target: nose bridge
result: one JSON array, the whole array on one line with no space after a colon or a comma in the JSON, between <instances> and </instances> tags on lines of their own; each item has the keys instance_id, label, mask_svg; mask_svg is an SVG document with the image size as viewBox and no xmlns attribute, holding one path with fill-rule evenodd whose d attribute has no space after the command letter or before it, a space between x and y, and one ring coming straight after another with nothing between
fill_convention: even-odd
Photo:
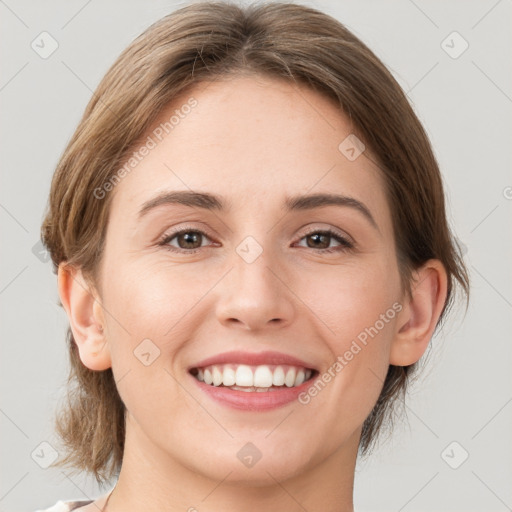
<instances>
[{"instance_id":1,"label":"nose bridge","mask_svg":"<svg viewBox=\"0 0 512 512\"><path fill-rule=\"evenodd\" d=\"M247 238L238 246L236 251L237 255L233 257L234 273L235 284L240 289L244 288L248 291L252 290L259 293L254 293L254 300L260 300L265 295L279 293L277 280L275 274L271 269L273 264L276 265L275 258L270 257L272 250L268 247L264 250L262 246L251 237Z\"/></svg>"},{"instance_id":2,"label":"nose bridge","mask_svg":"<svg viewBox=\"0 0 512 512\"><path fill-rule=\"evenodd\" d=\"M293 314L292 294L283 282L284 278L282 271L277 270L282 267L276 260L276 251L269 247L264 247L254 236L246 236L236 247L230 261L231 270L228 275L218 304L217 313L220 321L245 324L247 329L258 329L271 324L284 325L291 321ZM266 237L267 242L273 237Z\"/></svg>"}]
</instances>

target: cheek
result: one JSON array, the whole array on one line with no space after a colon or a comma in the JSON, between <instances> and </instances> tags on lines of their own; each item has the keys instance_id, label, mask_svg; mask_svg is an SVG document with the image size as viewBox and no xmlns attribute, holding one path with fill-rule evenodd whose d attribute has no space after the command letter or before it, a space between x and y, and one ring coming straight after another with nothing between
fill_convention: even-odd
<instances>
[{"instance_id":1,"label":"cheek","mask_svg":"<svg viewBox=\"0 0 512 512\"><path fill-rule=\"evenodd\" d=\"M167 353L175 352L194 329L190 324L192 318L199 322L197 311L204 313L207 302L209 309L215 309L215 305L205 298L225 271L217 266L206 269L199 264L173 263L157 258L151 264L143 265L138 261L107 265L104 304L110 314L111 336L113 340L123 340L121 352L130 353L145 339L153 340ZM323 333L318 333L331 353L338 356L348 350L353 339L365 337L365 329L371 328L386 311L390 309L399 295L399 275L392 255L381 254L349 258L344 262L332 264L309 263L298 270L292 268L285 281L292 283L293 293L298 300L283 290L283 297L295 302L297 311L305 308L311 312L311 322L323 329ZM381 342L381 350L389 345Z\"/></svg>"},{"instance_id":2,"label":"cheek","mask_svg":"<svg viewBox=\"0 0 512 512\"><path fill-rule=\"evenodd\" d=\"M303 288L302 293L306 302L321 320L324 341L330 353L330 359L320 373L323 381L332 392L318 392L319 402L326 411L333 405L329 400L335 400L337 405L343 406L362 421L373 407L378 397L388 370L390 349L397 327L397 315L402 308L399 275L396 265L392 259L383 259L364 266L339 269L323 276L319 275L314 288ZM312 397L304 397L305 402Z\"/></svg>"},{"instance_id":3,"label":"cheek","mask_svg":"<svg viewBox=\"0 0 512 512\"><path fill-rule=\"evenodd\" d=\"M401 299L398 268L391 254L390 257L372 257L350 260L347 264L326 266L314 273L314 279L305 279L298 275L293 289L322 322L330 335L332 346L338 352L344 349L347 341L355 338L360 335L364 338L365 329L373 326L377 321L379 332L384 326L380 318L383 314L386 327L397 314L392 305Z\"/></svg>"},{"instance_id":4,"label":"cheek","mask_svg":"<svg viewBox=\"0 0 512 512\"><path fill-rule=\"evenodd\" d=\"M162 414L170 414L174 407L173 402L187 403L179 384L171 375L179 377L181 369L178 355L201 323L201 318L197 317L198 306L218 279L215 275L204 276L175 265L164 264L160 261L159 265L120 265L113 268L105 281L103 302L108 313L107 332L112 358L112 368L121 397L130 411L135 403L135 410L148 415L159 401L156 397L166 397L166 405L160 408Z\"/></svg>"},{"instance_id":5,"label":"cheek","mask_svg":"<svg viewBox=\"0 0 512 512\"><path fill-rule=\"evenodd\" d=\"M178 271L158 272L151 265L145 268L120 264L106 277L103 296L105 309L108 310L108 337L112 359L112 369L120 396L128 410L137 421L144 423L144 417L170 418L175 412L177 407L187 408L189 404L174 376L173 367L169 365L169 361L185 342L187 338L180 329L190 328L186 314L200 298L199 292L193 287L189 290L183 281L178 279Z\"/></svg>"},{"instance_id":6,"label":"cheek","mask_svg":"<svg viewBox=\"0 0 512 512\"><path fill-rule=\"evenodd\" d=\"M208 283L199 279L196 272L195 278L175 265L168 268L163 268L150 265L145 267L140 265L136 266L126 265L124 272L119 266L106 280L104 303L111 315L111 325L124 337L130 336L154 339L161 343L164 338L172 334L189 311L201 300L208 288Z\"/></svg>"}]
</instances>

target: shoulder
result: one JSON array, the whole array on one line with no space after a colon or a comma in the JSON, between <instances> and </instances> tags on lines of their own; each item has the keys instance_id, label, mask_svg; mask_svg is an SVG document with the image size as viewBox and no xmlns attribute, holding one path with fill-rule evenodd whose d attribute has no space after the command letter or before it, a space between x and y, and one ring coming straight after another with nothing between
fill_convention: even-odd
<instances>
[{"instance_id":1,"label":"shoulder","mask_svg":"<svg viewBox=\"0 0 512 512\"><path fill-rule=\"evenodd\" d=\"M90 499L60 500L51 507L37 510L34 512L69 512L73 511L82 512L88 511L99 512L104 506L105 502L113 489L113 488L95 500Z\"/></svg>"},{"instance_id":2,"label":"shoulder","mask_svg":"<svg viewBox=\"0 0 512 512\"><path fill-rule=\"evenodd\" d=\"M65 501L59 500L56 504L49 508L36 510L35 512L69 512L78 508L86 505L92 503L93 500L79 500Z\"/></svg>"}]
</instances>

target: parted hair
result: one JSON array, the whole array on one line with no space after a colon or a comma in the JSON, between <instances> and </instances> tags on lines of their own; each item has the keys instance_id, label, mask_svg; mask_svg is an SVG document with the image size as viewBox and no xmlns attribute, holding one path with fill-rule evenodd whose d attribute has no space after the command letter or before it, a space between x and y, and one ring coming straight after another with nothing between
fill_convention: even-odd
<instances>
[{"instance_id":1,"label":"parted hair","mask_svg":"<svg viewBox=\"0 0 512 512\"><path fill-rule=\"evenodd\" d=\"M404 91L379 58L357 37L335 18L307 6L279 2L255 3L245 6L228 2L196 2L173 12L150 26L125 49L103 77L88 104L76 130L62 154L54 173L47 208L41 230L41 237L52 258L54 273L62 263L80 268L93 285L97 285L97 272L102 255L112 193L99 200L93 193L120 169L137 141L141 139L164 108L194 84L244 73L279 78L308 87L331 99L349 119L353 130L370 151L384 178L386 195L391 211L396 251L403 289L410 294L414 270L433 257L440 260L448 273L447 297L437 328L453 304L456 288L469 297L469 280L459 247L447 221L442 177L429 140ZM63 455L55 465L92 473L100 483L105 483L121 471L125 433L125 407L118 393L111 369L93 372L82 364L72 332L68 327L67 342L70 364L66 396L55 416L55 429L63 444ZM368 453L384 426L392 423L397 399L403 402L407 386L417 369L417 363L409 366L390 365L377 402L363 425L359 448L360 455Z\"/></svg>"}]
</instances>

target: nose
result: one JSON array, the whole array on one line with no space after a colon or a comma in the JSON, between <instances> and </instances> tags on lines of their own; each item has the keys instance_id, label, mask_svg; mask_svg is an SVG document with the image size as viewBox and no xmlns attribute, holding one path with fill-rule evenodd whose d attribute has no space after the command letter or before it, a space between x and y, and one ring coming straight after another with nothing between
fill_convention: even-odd
<instances>
[{"instance_id":1,"label":"nose","mask_svg":"<svg viewBox=\"0 0 512 512\"><path fill-rule=\"evenodd\" d=\"M270 328L282 328L292 322L295 313L294 294L287 284L287 280L283 272L279 270L274 261L269 261L264 251L255 261L247 262L236 253L232 260L233 264L231 270L220 283L219 293L216 310L218 321L228 327L236 326L244 330L257 331Z\"/></svg>"}]
</instances>

